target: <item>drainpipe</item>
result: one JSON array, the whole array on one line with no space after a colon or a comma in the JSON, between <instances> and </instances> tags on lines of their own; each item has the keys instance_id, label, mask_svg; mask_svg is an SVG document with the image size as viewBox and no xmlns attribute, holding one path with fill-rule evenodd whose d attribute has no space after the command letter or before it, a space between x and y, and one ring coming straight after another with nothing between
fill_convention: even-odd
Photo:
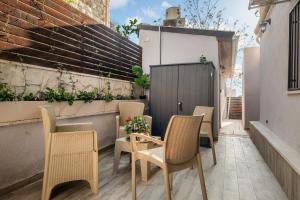
<instances>
[{"instance_id":1,"label":"drainpipe","mask_svg":"<svg viewBox=\"0 0 300 200\"><path fill-rule=\"evenodd\" d=\"M162 44L161 40L162 36L161 27L160 24L158 28L159 28L159 65L163 64L162 63Z\"/></svg>"}]
</instances>

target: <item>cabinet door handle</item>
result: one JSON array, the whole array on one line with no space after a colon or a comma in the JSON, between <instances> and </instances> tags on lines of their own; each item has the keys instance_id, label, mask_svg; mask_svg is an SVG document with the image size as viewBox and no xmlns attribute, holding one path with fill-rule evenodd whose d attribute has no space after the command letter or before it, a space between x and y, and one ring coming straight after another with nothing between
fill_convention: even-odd
<instances>
[{"instance_id":1,"label":"cabinet door handle","mask_svg":"<svg viewBox=\"0 0 300 200\"><path fill-rule=\"evenodd\" d=\"M178 102L178 106L180 111L182 111L182 102Z\"/></svg>"}]
</instances>

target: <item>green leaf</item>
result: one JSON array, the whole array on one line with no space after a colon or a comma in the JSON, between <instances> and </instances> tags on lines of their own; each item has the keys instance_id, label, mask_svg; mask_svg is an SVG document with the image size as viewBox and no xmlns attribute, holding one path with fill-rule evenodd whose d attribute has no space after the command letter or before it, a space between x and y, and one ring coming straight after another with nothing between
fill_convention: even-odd
<instances>
[{"instance_id":1,"label":"green leaf","mask_svg":"<svg viewBox=\"0 0 300 200\"><path fill-rule=\"evenodd\" d=\"M132 67L132 72L135 76L139 77L143 75L143 71L142 67L141 67L137 65L136 65Z\"/></svg>"}]
</instances>

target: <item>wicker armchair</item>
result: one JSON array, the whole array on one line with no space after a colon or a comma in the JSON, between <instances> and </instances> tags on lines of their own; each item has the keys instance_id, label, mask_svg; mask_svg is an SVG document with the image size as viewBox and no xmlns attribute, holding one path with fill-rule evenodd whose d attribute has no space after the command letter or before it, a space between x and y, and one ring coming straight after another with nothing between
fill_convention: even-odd
<instances>
[{"instance_id":1,"label":"wicker armchair","mask_svg":"<svg viewBox=\"0 0 300 200\"><path fill-rule=\"evenodd\" d=\"M124 137L127 137L128 135L125 129L126 120L129 118L132 118L136 116L143 116L145 104L144 103L134 102L121 102L123 103L119 103L119 107L120 115L116 116L116 130L117 130L114 155L113 171L113 175L117 174L119 163L121 156L121 152L126 152L131 153L131 148L129 143L128 145L125 141ZM150 116L144 115L144 117L150 127L152 126L152 117Z\"/></svg>"},{"instance_id":2,"label":"wicker armchair","mask_svg":"<svg viewBox=\"0 0 300 200\"><path fill-rule=\"evenodd\" d=\"M127 136L125 129L126 120L129 118L132 118L136 116L143 116L144 111L144 107L145 107L144 103L136 102L121 102L123 103L119 103L119 107L120 115L116 116L116 124L117 134L117 138L119 138ZM145 115L144 116L145 120L147 121L150 127L151 127L152 121L152 117Z\"/></svg>"},{"instance_id":3,"label":"wicker armchair","mask_svg":"<svg viewBox=\"0 0 300 200\"><path fill-rule=\"evenodd\" d=\"M196 106L196 107L193 113L194 116L205 114L202 124L200 132L200 138L203 137L207 137L209 138L212 151L213 159L215 166L217 162L216 157L214 142L213 138L212 123L212 119L214 108L215 107L208 107L200 106Z\"/></svg>"},{"instance_id":4,"label":"wicker armchair","mask_svg":"<svg viewBox=\"0 0 300 200\"><path fill-rule=\"evenodd\" d=\"M58 184L71 181L80 180L86 180L90 185L93 193L97 193L98 189L98 157L97 134L91 123L81 124L56 125L55 114L53 107L49 106L41 106L41 110L44 129L45 141L45 165L43 183L42 200L46 200L50 199L52 189Z\"/></svg>"},{"instance_id":5,"label":"wicker armchair","mask_svg":"<svg viewBox=\"0 0 300 200\"><path fill-rule=\"evenodd\" d=\"M170 200L171 198L172 173L177 171L192 167L193 163L197 162L199 176L203 199L207 200L207 195L203 171L200 153L199 152L199 131L202 123L203 115L201 116L173 116L170 121L167 128L165 137L164 141L158 140L151 137L146 136L138 134L131 134L131 143L133 151L132 154L132 199L135 200L136 198L136 166L135 164L137 160L145 160L159 166L162 170L163 168L167 199ZM162 146L157 148L146 150L139 151L136 144L137 138L143 138L150 141Z\"/></svg>"}]
</instances>

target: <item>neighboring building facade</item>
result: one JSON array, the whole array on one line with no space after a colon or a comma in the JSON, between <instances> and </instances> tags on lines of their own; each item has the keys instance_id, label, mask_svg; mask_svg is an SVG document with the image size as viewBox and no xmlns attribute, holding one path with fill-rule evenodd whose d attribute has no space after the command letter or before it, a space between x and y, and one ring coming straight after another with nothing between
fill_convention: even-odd
<instances>
[{"instance_id":1,"label":"neighboring building facade","mask_svg":"<svg viewBox=\"0 0 300 200\"><path fill-rule=\"evenodd\" d=\"M299 60L299 51L294 49L299 48L299 30L298 35L293 31L299 23L299 16L298 18L292 15L294 8L299 10L299 1L293 0L281 4L277 4L270 7L265 7L260 9L260 17L256 31L260 45L260 122L269 128L285 142L299 152L300 152L300 105L299 74ZM266 21L271 18L271 25ZM295 28L290 31L288 27ZM289 54L291 61L289 64ZM291 22L289 19L291 13Z\"/></svg>"},{"instance_id":2,"label":"neighboring building facade","mask_svg":"<svg viewBox=\"0 0 300 200\"><path fill-rule=\"evenodd\" d=\"M260 53L260 48L258 47L253 47L249 48L245 48L244 50L243 73L243 105L242 118L243 126L245 129L249 129L249 122L252 121L259 121L260 109Z\"/></svg>"},{"instance_id":3,"label":"neighboring building facade","mask_svg":"<svg viewBox=\"0 0 300 200\"><path fill-rule=\"evenodd\" d=\"M215 103L214 101L215 109L215 130L217 130L220 125L220 120L224 110L223 106L225 106L225 79L229 78L235 62L236 48L237 42L233 39L234 35L234 32L220 31L205 30L185 28L160 26L142 25L140 32L139 31L140 44L143 48L143 68L146 73L150 73L150 66L153 65L165 64L186 63L199 62L201 55L205 56L208 61L212 61L216 67L215 80ZM220 91L220 96L218 92L218 91Z\"/></svg>"}]
</instances>

